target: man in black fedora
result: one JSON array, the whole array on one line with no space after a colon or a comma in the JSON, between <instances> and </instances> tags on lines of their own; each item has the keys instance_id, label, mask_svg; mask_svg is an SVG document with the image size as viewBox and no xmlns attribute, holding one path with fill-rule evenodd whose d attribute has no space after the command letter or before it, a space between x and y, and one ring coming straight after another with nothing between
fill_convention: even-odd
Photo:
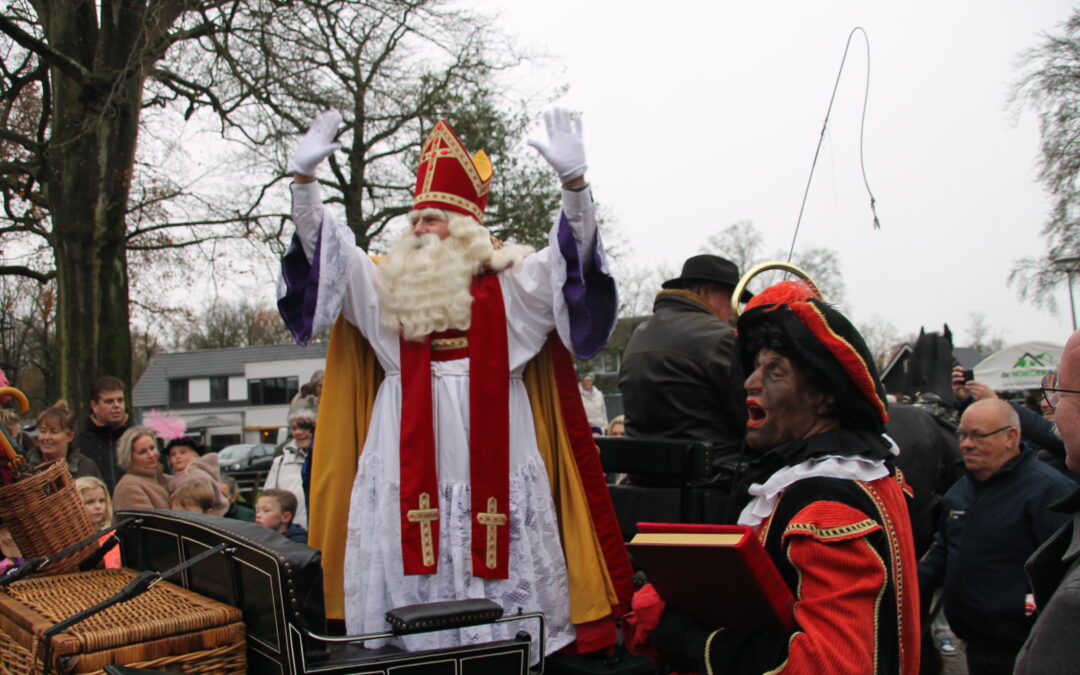
<instances>
[{"instance_id":1,"label":"man in black fedora","mask_svg":"<svg viewBox=\"0 0 1080 675\"><path fill-rule=\"evenodd\" d=\"M679 277L664 282L655 300L653 316L635 330L623 354L619 379L624 404L626 435L636 437L707 441L713 443L714 466L725 460L737 457L745 430L745 397L740 384L733 381L731 370L735 333L732 321L731 297L740 277L738 266L725 258L705 253L686 259ZM749 300L752 294L744 292L742 302Z\"/></svg>"}]
</instances>

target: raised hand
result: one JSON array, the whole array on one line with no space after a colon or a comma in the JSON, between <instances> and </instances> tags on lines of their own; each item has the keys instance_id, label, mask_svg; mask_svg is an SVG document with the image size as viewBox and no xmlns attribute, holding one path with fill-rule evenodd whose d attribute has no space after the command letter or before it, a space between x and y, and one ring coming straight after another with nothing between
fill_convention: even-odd
<instances>
[{"instance_id":1,"label":"raised hand","mask_svg":"<svg viewBox=\"0 0 1080 675\"><path fill-rule=\"evenodd\" d=\"M334 142L334 138L343 119L339 111L330 109L316 116L307 132L301 140L293 156L291 163L291 169L294 173L308 177L313 177L318 167L324 159L341 147L340 143Z\"/></svg>"},{"instance_id":2,"label":"raised hand","mask_svg":"<svg viewBox=\"0 0 1080 675\"><path fill-rule=\"evenodd\" d=\"M530 139L527 143L536 149L552 167L564 184L583 176L587 169L582 138L582 127L580 115L571 114L567 109L556 108L544 114L544 119L548 137L548 144Z\"/></svg>"}]
</instances>

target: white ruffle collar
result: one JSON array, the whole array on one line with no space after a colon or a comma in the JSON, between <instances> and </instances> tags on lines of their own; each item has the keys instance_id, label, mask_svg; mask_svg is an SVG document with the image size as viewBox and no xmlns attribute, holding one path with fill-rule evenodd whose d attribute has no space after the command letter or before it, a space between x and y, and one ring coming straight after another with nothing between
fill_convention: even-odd
<instances>
[{"instance_id":1,"label":"white ruffle collar","mask_svg":"<svg viewBox=\"0 0 1080 675\"><path fill-rule=\"evenodd\" d=\"M874 481L890 474L883 460L873 460L857 456L827 455L810 459L795 465L785 467L775 472L763 483L752 483L748 489L749 494L753 497L740 514L738 524L756 527L771 513L781 493L788 487L798 481L810 478L824 477L863 481ZM894 440L886 434L882 436L888 441L893 455L898 455L900 451Z\"/></svg>"}]
</instances>

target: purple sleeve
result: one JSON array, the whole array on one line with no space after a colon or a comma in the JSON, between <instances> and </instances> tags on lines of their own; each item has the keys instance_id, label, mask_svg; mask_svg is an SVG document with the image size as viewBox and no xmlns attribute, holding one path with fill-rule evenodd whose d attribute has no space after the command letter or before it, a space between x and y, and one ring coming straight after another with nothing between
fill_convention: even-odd
<instances>
[{"instance_id":1,"label":"purple sleeve","mask_svg":"<svg viewBox=\"0 0 1080 675\"><path fill-rule=\"evenodd\" d=\"M312 337L315 312L318 298L321 236L317 241L312 261L308 261L298 236L294 234L289 248L281 261L281 277L285 293L278 299L278 310L297 344L305 346Z\"/></svg>"},{"instance_id":2,"label":"purple sleeve","mask_svg":"<svg viewBox=\"0 0 1080 675\"><path fill-rule=\"evenodd\" d=\"M590 359L602 350L606 343L617 317L617 297L615 281L604 269L603 257L597 245L596 236L587 251L594 257L588 271L584 271L572 229L566 214L561 212L557 236L560 253L565 260L567 277L562 289L568 312L572 346L575 354L582 359Z\"/></svg>"}]
</instances>

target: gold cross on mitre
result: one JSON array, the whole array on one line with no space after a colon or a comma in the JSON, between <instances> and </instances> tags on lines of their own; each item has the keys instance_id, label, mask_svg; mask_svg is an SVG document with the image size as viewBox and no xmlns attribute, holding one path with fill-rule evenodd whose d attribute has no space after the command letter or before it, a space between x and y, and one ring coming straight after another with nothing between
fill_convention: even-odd
<instances>
[{"instance_id":1,"label":"gold cross on mitre","mask_svg":"<svg viewBox=\"0 0 1080 675\"><path fill-rule=\"evenodd\" d=\"M439 510L431 507L430 495L426 491L419 494L419 508L407 511L406 517L411 522L420 522L421 532L422 564L429 567L435 565L431 521L439 519Z\"/></svg>"},{"instance_id":2,"label":"gold cross on mitre","mask_svg":"<svg viewBox=\"0 0 1080 675\"><path fill-rule=\"evenodd\" d=\"M497 527L507 525L507 515L497 512L497 501L495 497L490 497L487 501L487 511L477 514L477 519L480 524L486 526L486 567L490 569L497 568Z\"/></svg>"}]
</instances>

